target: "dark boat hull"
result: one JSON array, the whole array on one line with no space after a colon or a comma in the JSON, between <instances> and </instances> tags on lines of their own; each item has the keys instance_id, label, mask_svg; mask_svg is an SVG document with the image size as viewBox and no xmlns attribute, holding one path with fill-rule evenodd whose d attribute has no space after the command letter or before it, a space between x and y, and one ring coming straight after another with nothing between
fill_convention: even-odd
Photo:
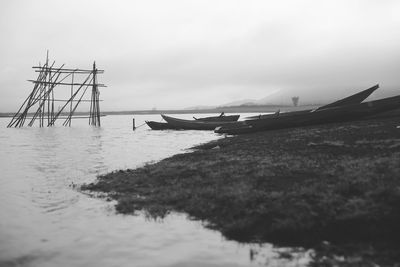
<instances>
[{"instance_id":1,"label":"dark boat hull","mask_svg":"<svg viewBox=\"0 0 400 267\"><path fill-rule=\"evenodd\" d=\"M166 122L174 127L178 129L193 130L213 130L217 127L237 123L235 122L229 122L221 121L217 122L213 121L207 121L191 120L187 120L170 117L165 115L161 115Z\"/></svg>"},{"instance_id":2,"label":"dark boat hull","mask_svg":"<svg viewBox=\"0 0 400 267\"><path fill-rule=\"evenodd\" d=\"M292 116L279 116L254 120L249 120L245 122L237 127L222 127L216 130L217 133L236 134L250 133L260 131L273 130L277 129L297 127L336 122L342 122L362 119L369 116L400 108L400 96L397 96L358 104L333 107L302 114L296 114Z\"/></svg>"},{"instance_id":3,"label":"dark boat hull","mask_svg":"<svg viewBox=\"0 0 400 267\"><path fill-rule=\"evenodd\" d=\"M146 121L146 124L153 130L169 130L171 129L176 130L177 128L165 122Z\"/></svg>"}]
</instances>

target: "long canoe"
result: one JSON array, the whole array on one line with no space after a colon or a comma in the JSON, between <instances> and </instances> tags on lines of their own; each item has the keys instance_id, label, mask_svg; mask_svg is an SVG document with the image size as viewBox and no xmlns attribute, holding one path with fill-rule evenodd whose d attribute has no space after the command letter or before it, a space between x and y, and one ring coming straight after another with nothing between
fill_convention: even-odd
<instances>
[{"instance_id":1,"label":"long canoe","mask_svg":"<svg viewBox=\"0 0 400 267\"><path fill-rule=\"evenodd\" d=\"M225 121L207 121L191 120L187 120L170 117L162 114L163 119L170 125L179 129L192 130L213 130L217 127L236 123L237 122Z\"/></svg>"},{"instance_id":2,"label":"long canoe","mask_svg":"<svg viewBox=\"0 0 400 267\"><path fill-rule=\"evenodd\" d=\"M161 122L149 121L145 121L148 126L153 130L167 130L171 129L176 130L179 128L174 127L166 122Z\"/></svg>"},{"instance_id":3,"label":"long canoe","mask_svg":"<svg viewBox=\"0 0 400 267\"><path fill-rule=\"evenodd\" d=\"M356 104L342 106L332 107L302 114L296 114L292 116L280 116L264 118L256 120L249 120L237 125L229 127L222 126L214 131L218 133L235 134L251 133L254 132L279 129L312 125L336 122L343 122L361 119L372 115L376 115L384 112L400 108L400 95L397 96Z\"/></svg>"},{"instance_id":4,"label":"long canoe","mask_svg":"<svg viewBox=\"0 0 400 267\"><path fill-rule=\"evenodd\" d=\"M193 117L195 120L200 121L205 121L209 122L216 121L218 122L223 121L237 121L239 119L240 115L229 115L227 116L223 114L225 113L221 113L221 115L217 116L213 116L209 117L199 118Z\"/></svg>"},{"instance_id":5,"label":"long canoe","mask_svg":"<svg viewBox=\"0 0 400 267\"><path fill-rule=\"evenodd\" d=\"M376 90L379 88L379 84L378 84L360 92L347 97L326 105L320 107L315 110L320 110L335 107L360 103L366 99L369 96ZM280 116L289 116L293 115L304 114L312 111L314 110L308 110L296 111L279 113ZM259 119L271 117L276 116L276 114L263 114L265 115L261 115L248 117L245 119Z\"/></svg>"}]
</instances>

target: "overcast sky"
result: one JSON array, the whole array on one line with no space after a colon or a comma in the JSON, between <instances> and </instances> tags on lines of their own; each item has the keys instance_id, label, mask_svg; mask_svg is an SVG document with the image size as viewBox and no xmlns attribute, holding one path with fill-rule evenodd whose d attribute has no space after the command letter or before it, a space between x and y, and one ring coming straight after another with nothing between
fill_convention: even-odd
<instances>
[{"instance_id":1,"label":"overcast sky","mask_svg":"<svg viewBox=\"0 0 400 267\"><path fill-rule=\"evenodd\" d=\"M301 103L324 102L337 99L379 83L381 87L378 97L400 93L400 1L392 0L318 0L310 1L294 0L258 1L242 0L171 0L115 1L97 0L1 0L0 5L0 112L16 111L33 87L27 80L36 76L31 67L45 61L46 49L50 49L50 58L60 65L64 63L71 68L89 68L95 59L98 67L106 71L98 80L107 85L101 92L102 110L129 110L159 108L181 108L200 105L217 105L244 99L259 99L270 95L271 101L281 102L290 101L290 96L299 95Z\"/></svg>"}]
</instances>

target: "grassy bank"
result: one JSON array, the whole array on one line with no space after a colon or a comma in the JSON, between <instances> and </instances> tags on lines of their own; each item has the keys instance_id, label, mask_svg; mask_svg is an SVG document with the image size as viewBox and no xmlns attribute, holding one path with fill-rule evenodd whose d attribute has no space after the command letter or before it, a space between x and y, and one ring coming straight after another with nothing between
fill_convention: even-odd
<instances>
[{"instance_id":1,"label":"grassy bank","mask_svg":"<svg viewBox=\"0 0 400 267\"><path fill-rule=\"evenodd\" d=\"M207 226L222 232L227 238L245 242L270 242L283 245L297 245L316 248L324 253L328 253L326 247L321 248L322 241L326 240L344 249L343 253L351 251L348 247L362 248L362 253L366 253L366 257L384 264L400 261L400 228L400 137L400 118L383 119L265 132L226 138L200 146L192 153L181 154L138 169L114 172L100 177L96 183L85 185L81 189L108 193L119 202L115 208L121 213L132 213L142 209L152 216L162 216L173 210L187 213L195 219L205 220Z\"/></svg>"}]
</instances>

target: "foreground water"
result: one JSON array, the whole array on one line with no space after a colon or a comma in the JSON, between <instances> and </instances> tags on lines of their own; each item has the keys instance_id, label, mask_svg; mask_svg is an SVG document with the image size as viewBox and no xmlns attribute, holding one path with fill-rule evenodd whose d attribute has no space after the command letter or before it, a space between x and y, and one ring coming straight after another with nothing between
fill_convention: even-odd
<instances>
[{"instance_id":1,"label":"foreground water","mask_svg":"<svg viewBox=\"0 0 400 267\"><path fill-rule=\"evenodd\" d=\"M284 249L277 249L268 244L242 244L226 240L217 232L203 228L200 222L188 220L184 214L173 214L161 221L148 220L144 216L118 215L114 209L114 203L91 197L77 190L77 185L94 181L97 175L119 169L134 168L149 162L159 160L177 153L182 153L191 146L219 138L215 133L204 131L152 131L145 125L132 132L132 116L118 116L103 117L101 128L88 127L86 120L73 121L73 127L33 128L26 127L18 129L6 128L9 118L0 118L0 164L1 168L0 185L0 266L258 266L305 265L308 260L307 253L292 253L291 259L279 257ZM145 120L160 120L158 115L135 116L137 126L142 124Z\"/></svg>"}]
</instances>

